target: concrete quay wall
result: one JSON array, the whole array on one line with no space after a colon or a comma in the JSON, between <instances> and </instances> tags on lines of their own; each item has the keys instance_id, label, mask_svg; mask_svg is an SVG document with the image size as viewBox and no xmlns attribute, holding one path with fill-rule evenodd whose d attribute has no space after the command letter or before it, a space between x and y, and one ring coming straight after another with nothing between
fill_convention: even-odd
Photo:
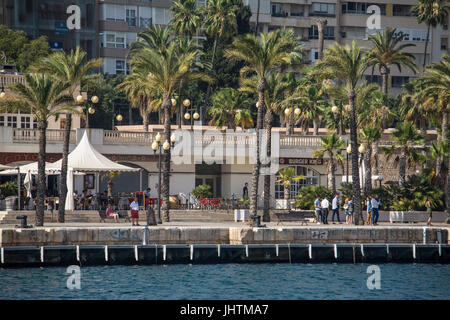
<instances>
[{"instance_id":1,"label":"concrete quay wall","mask_svg":"<svg viewBox=\"0 0 450 320\"><path fill-rule=\"evenodd\" d=\"M377 226L375 227L342 227L338 228L292 227L259 228L241 227L106 227L49 227L26 229L0 229L0 247L23 246L93 245L139 245L144 243L165 245L166 244L229 244L233 245L248 244L285 244L290 243L303 244L365 243L384 244L388 243L407 244L438 243L445 244L449 243L449 229L434 227L430 228L418 227L389 227Z\"/></svg>"}]
</instances>

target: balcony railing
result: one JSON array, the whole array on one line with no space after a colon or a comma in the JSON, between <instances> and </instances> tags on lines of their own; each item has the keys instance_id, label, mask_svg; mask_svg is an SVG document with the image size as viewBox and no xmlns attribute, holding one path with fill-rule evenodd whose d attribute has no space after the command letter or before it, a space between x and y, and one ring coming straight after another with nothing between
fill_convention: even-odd
<instances>
[{"instance_id":1,"label":"balcony railing","mask_svg":"<svg viewBox=\"0 0 450 320\"><path fill-rule=\"evenodd\" d=\"M39 141L40 134L39 130L35 129L31 129L15 128L13 131L13 142L24 143L38 143ZM46 139L47 143L63 143L64 139L64 130L47 129L46 134ZM76 144L76 131L71 131L69 140L71 144Z\"/></svg>"},{"instance_id":2,"label":"balcony railing","mask_svg":"<svg viewBox=\"0 0 450 320\"><path fill-rule=\"evenodd\" d=\"M121 145L125 145L129 144L134 145L149 145L153 142L153 138L156 133L148 132L129 132L113 130L104 130L104 134L103 141L104 144Z\"/></svg>"}]
</instances>

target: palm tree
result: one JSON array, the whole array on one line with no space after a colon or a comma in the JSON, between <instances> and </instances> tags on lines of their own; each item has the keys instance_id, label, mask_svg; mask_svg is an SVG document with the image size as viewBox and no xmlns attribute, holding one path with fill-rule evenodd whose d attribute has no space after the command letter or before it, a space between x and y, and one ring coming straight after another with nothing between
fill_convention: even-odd
<instances>
[{"instance_id":1,"label":"palm tree","mask_svg":"<svg viewBox=\"0 0 450 320\"><path fill-rule=\"evenodd\" d=\"M444 21L448 14L449 7L448 3L444 0L418 0L418 4L411 9L412 13L417 17L418 24L424 22L427 26L427 33L424 52L423 69L425 69L426 61L427 49L429 40L430 30L431 27L435 28L438 25L443 25Z\"/></svg>"},{"instance_id":2,"label":"palm tree","mask_svg":"<svg viewBox=\"0 0 450 320\"><path fill-rule=\"evenodd\" d=\"M384 31L373 34L369 34L368 37L369 42L373 45L373 49L369 53L369 66L372 66L372 75L375 68L378 66L382 79L382 91L384 94L388 94L388 79L390 72L390 65L396 65L400 73L402 65L407 67L415 73L418 71L414 62L414 56L409 53L402 52L403 49L416 46L414 44L408 43L400 44L406 35L402 33L396 33L396 29L388 28Z\"/></svg>"},{"instance_id":3,"label":"palm tree","mask_svg":"<svg viewBox=\"0 0 450 320\"><path fill-rule=\"evenodd\" d=\"M373 145L381 139L381 131L379 127L374 123L370 123L369 125L362 127L361 132L361 139L365 145L365 151L363 155L363 159L365 168L364 193L366 195L370 195L372 192L372 159Z\"/></svg>"},{"instance_id":4,"label":"palm tree","mask_svg":"<svg viewBox=\"0 0 450 320\"><path fill-rule=\"evenodd\" d=\"M201 21L201 17L199 11L196 7L196 0L180 0L173 2L172 6L169 10L172 12L172 17L169 23L173 29L176 34L182 36L186 36L190 39L195 34L196 30L200 27Z\"/></svg>"},{"instance_id":5,"label":"palm tree","mask_svg":"<svg viewBox=\"0 0 450 320\"><path fill-rule=\"evenodd\" d=\"M287 200L288 204L288 209L289 207L290 191L290 186L292 181L300 180L306 178L303 176L296 176L295 168L291 167L286 167L284 168L279 170L277 174L281 177L275 182L280 182L283 184L284 188L284 200Z\"/></svg>"},{"instance_id":6,"label":"palm tree","mask_svg":"<svg viewBox=\"0 0 450 320\"><path fill-rule=\"evenodd\" d=\"M302 127L305 129L305 133L308 134L309 132L309 124L312 119L313 125L313 134L318 136L320 127L322 120L323 115L327 104L326 98L322 89L320 85L309 83L311 84L306 84L301 82L297 89L297 94L299 102L299 106L301 111L301 115L298 119L303 123Z\"/></svg>"},{"instance_id":7,"label":"palm tree","mask_svg":"<svg viewBox=\"0 0 450 320\"><path fill-rule=\"evenodd\" d=\"M406 182L406 167L415 167L417 164L425 162L426 158L423 154L424 147L422 145L425 139L425 137L417 131L416 127L412 123L406 122L402 122L397 125L396 130L392 135L393 145L390 147L384 147L381 149L385 152L387 161L389 161L392 157L399 166L399 181L401 186L404 186Z\"/></svg>"},{"instance_id":8,"label":"palm tree","mask_svg":"<svg viewBox=\"0 0 450 320\"><path fill-rule=\"evenodd\" d=\"M59 81L46 74L25 74L25 84L19 83L10 86L10 89L16 96L0 102L0 107L11 105L20 110L27 110L34 115L37 121L37 125L39 133L38 173L37 186L36 215L36 226L43 226L44 222L44 204L46 189L45 168L46 146L46 131L49 117L54 116L60 113L69 113L76 112L75 107L72 106L74 102L72 95L67 94L70 84L66 82Z\"/></svg>"},{"instance_id":9,"label":"palm tree","mask_svg":"<svg viewBox=\"0 0 450 320\"><path fill-rule=\"evenodd\" d=\"M258 185L260 166L260 139L259 134L263 124L263 116L265 108L265 92L267 88L267 80L268 74L301 58L301 47L297 41L292 30L278 30L268 33L264 33L257 37L252 34L248 34L235 39L231 45L225 52L225 56L230 60L243 61L245 66L241 69L241 75L244 77L251 73L256 74L258 81L257 87L258 95L258 100L257 105L258 111L256 128L256 160L253 168L252 177L252 184L250 200L250 213L253 217L257 215L257 207Z\"/></svg>"},{"instance_id":10,"label":"palm tree","mask_svg":"<svg viewBox=\"0 0 450 320\"><path fill-rule=\"evenodd\" d=\"M440 141L445 143L449 139L448 130L448 118L450 110L450 55L444 55L442 60L438 63L432 63L425 71L420 81L422 89L418 94L425 100L424 105L426 106L431 105L436 117L441 123ZM446 181L444 189L446 198L447 212L450 213L450 200L449 183L450 171L450 157L447 155L444 160L447 165L447 171L440 174ZM446 167L442 167L443 170Z\"/></svg>"},{"instance_id":11,"label":"palm tree","mask_svg":"<svg viewBox=\"0 0 450 320\"><path fill-rule=\"evenodd\" d=\"M281 73L272 73L267 79L267 86L265 94L265 98L266 112L264 118L264 126L266 134L266 155L268 159L268 162L265 167L268 172L270 172L271 162L271 137L273 117L273 113L278 114L284 114L283 109L283 105L287 98L291 88L290 82L292 76ZM265 173L264 178L264 199L263 222L270 222L270 196L271 188L270 190L271 175ZM254 76L250 78L241 79L240 90L254 94L257 94L257 85L258 81L257 77Z\"/></svg>"},{"instance_id":12,"label":"palm tree","mask_svg":"<svg viewBox=\"0 0 450 320\"><path fill-rule=\"evenodd\" d=\"M240 93L238 90L231 88L225 88L216 92L212 97L212 107L208 108L208 113L211 117L210 125L214 125L219 128L225 126L229 129L235 130L238 123L245 125L248 125L253 123L250 112L249 107L251 103L249 98L244 94ZM247 127L243 127L244 130Z\"/></svg>"},{"instance_id":13,"label":"palm tree","mask_svg":"<svg viewBox=\"0 0 450 320\"><path fill-rule=\"evenodd\" d=\"M227 28L234 30L237 30L237 25L236 16L237 6L233 4L233 0L207 0L207 4L203 11L205 18L203 24L206 28L206 32L210 37L214 37L214 41L212 55L210 65L213 72L214 71L216 52L219 40ZM206 113L211 88L211 84L209 82L206 92L204 106L204 112L201 114L205 115Z\"/></svg>"},{"instance_id":14,"label":"palm tree","mask_svg":"<svg viewBox=\"0 0 450 320\"><path fill-rule=\"evenodd\" d=\"M323 54L324 42L324 30L327 24L327 20L326 18L318 17L320 18L316 18L315 21L318 31L318 41L319 45L318 50L318 59L322 59Z\"/></svg>"},{"instance_id":15,"label":"palm tree","mask_svg":"<svg viewBox=\"0 0 450 320\"><path fill-rule=\"evenodd\" d=\"M193 70L196 60L198 57L197 51L191 51L187 52L180 48L180 41L172 41L165 47L158 47L154 48L147 46L143 46L140 50L136 50L133 54L131 61L134 70L139 70L140 73L146 74L147 84L153 91L158 93L162 98L161 108L164 114L164 136L163 141L169 143L171 135L171 108L172 104L171 100L176 90L180 87L180 83L186 83L189 81L199 81L197 80L211 81L211 78L204 74ZM169 186L170 164L170 149L165 150L162 188L163 198L163 221L169 222Z\"/></svg>"},{"instance_id":16,"label":"palm tree","mask_svg":"<svg viewBox=\"0 0 450 320\"><path fill-rule=\"evenodd\" d=\"M321 145L322 149L317 150L313 152L313 157L323 159L325 155L328 156L327 168L328 182L328 186L335 195L336 191L335 170L337 169L338 165L342 165L344 161L344 157L341 152L345 147L345 141L340 138L337 134L333 133L334 134L324 137L320 137L321 141Z\"/></svg>"},{"instance_id":17,"label":"palm tree","mask_svg":"<svg viewBox=\"0 0 450 320\"><path fill-rule=\"evenodd\" d=\"M130 102L132 107L138 108L141 116L143 120L143 131L148 132L149 116L150 112L158 110L160 105L158 99L154 99L155 93L151 91L147 84L146 74L144 74L139 70L133 70L133 72L125 77L124 81L119 84L116 88L120 90L124 91L127 97Z\"/></svg>"},{"instance_id":18,"label":"palm tree","mask_svg":"<svg viewBox=\"0 0 450 320\"><path fill-rule=\"evenodd\" d=\"M30 68L31 72L45 73L58 80L68 85L68 94L74 96L76 90L81 90L81 84L87 80L89 75L95 68L99 68L103 63L102 59L93 59L86 62L86 52L78 46L75 51L72 50L69 55L65 51L56 52L49 56ZM65 219L65 205L67 193L67 181L68 159L71 127L72 113L66 113L66 118L62 156L58 214L58 223L64 223Z\"/></svg>"},{"instance_id":19,"label":"palm tree","mask_svg":"<svg viewBox=\"0 0 450 320\"><path fill-rule=\"evenodd\" d=\"M352 161L352 184L354 199L355 224L362 224L363 222L361 203L361 195L359 179L358 151L357 140L357 126L355 100L357 83L362 76L367 67L367 57L363 49L357 47L356 40L353 40L352 47L335 44L328 47L324 54L324 58L317 63L318 66L330 70L338 79L346 84L348 103L350 111L350 133Z\"/></svg>"}]
</instances>

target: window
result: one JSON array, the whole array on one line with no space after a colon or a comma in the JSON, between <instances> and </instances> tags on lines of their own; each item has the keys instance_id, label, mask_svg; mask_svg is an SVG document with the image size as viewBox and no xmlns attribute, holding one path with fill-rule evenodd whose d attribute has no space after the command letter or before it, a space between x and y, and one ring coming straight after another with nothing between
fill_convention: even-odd
<instances>
[{"instance_id":1,"label":"window","mask_svg":"<svg viewBox=\"0 0 450 320\"><path fill-rule=\"evenodd\" d=\"M372 5L376 5L380 7L381 15L386 15L386 4L367 3L355 2L348 2L346 3L342 3L341 7L342 13L343 14L373 14L371 13L367 13L367 8Z\"/></svg>"},{"instance_id":2,"label":"window","mask_svg":"<svg viewBox=\"0 0 450 320\"><path fill-rule=\"evenodd\" d=\"M448 38L446 37L444 37L440 39L440 42L441 50L446 51L448 50Z\"/></svg>"},{"instance_id":3,"label":"window","mask_svg":"<svg viewBox=\"0 0 450 320\"><path fill-rule=\"evenodd\" d=\"M409 77L405 76L392 76L392 87L395 88L400 88L405 84L409 82Z\"/></svg>"},{"instance_id":4,"label":"window","mask_svg":"<svg viewBox=\"0 0 450 320\"><path fill-rule=\"evenodd\" d=\"M23 117L22 115L21 120L21 128L25 128L29 129L30 127L30 117Z\"/></svg>"},{"instance_id":5,"label":"window","mask_svg":"<svg viewBox=\"0 0 450 320\"><path fill-rule=\"evenodd\" d=\"M278 4L272 4L271 9L271 15L274 16L285 16L285 15L282 11L281 6Z\"/></svg>"},{"instance_id":6,"label":"window","mask_svg":"<svg viewBox=\"0 0 450 320\"><path fill-rule=\"evenodd\" d=\"M5 126L5 117L4 116L0 116L0 126Z\"/></svg>"},{"instance_id":7,"label":"window","mask_svg":"<svg viewBox=\"0 0 450 320\"><path fill-rule=\"evenodd\" d=\"M167 9L161 8L153 8L153 18L152 20L154 24L158 24L167 25L170 18L169 12Z\"/></svg>"},{"instance_id":8,"label":"window","mask_svg":"<svg viewBox=\"0 0 450 320\"><path fill-rule=\"evenodd\" d=\"M126 36L126 48L130 48L131 44L137 40L137 34L135 33L127 33Z\"/></svg>"},{"instance_id":9,"label":"window","mask_svg":"<svg viewBox=\"0 0 450 320\"><path fill-rule=\"evenodd\" d=\"M33 129L37 129L37 120L35 119L33 119Z\"/></svg>"},{"instance_id":10,"label":"window","mask_svg":"<svg viewBox=\"0 0 450 320\"><path fill-rule=\"evenodd\" d=\"M66 120L65 118L61 118L60 121L60 129L65 129L66 124Z\"/></svg>"},{"instance_id":11,"label":"window","mask_svg":"<svg viewBox=\"0 0 450 320\"><path fill-rule=\"evenodd\" d=\"M10 127L17 128L17 116L8 116L7 119L7 126Z\"/></svg>"},{"instance_id":12,"label":"window","mask_svg":"<svg viewBox=\"0 0 450 320\"><path fill-rule=\"evenodd\" d=\"M309 14L312 16L317 15L334 16L335 14L335 4L319 3L312 3L312 12Z\"/></svg>"},{"instance_id":13,"label":"window","mask_svg":"<svg viewBox=\"0 0 450 320\"><path fill-rule=\"evenodd\" d=\"M106 47L109 48L125 48L125 38L124 34L116 33L107 33L106 36Z\"/></svg>"},{"instance_id":14,"label":"window","mask_svg":"<svg viewBox=\"0 0 450 320\"><path fill-rule=\"evenodd\" d=\"M334 27L328 27L328 26L324 28L324 39L327 40L333 40L334 38ZM316 25L313 25L309 30L309 39L318 39L318 29Z\"/></svg>"},{"instance_id":15,"label":"window","mask_svg":"<svg viewBox=\"0 0 450 320\"><path fill-rule=\"evenodd\" d=\"M364 78L369 84L373 84L371 83L378 84L381 88L382 84L382 77L378 75L365 75Z\"/></svg>"},{"instance_id":16,"label":"window","mask_svg":"<svg viewBox=\"0 0 450 320\"><path fill-rule=\"evenodd\" d=\"M126 9L126 20L128 24L128 26L135 27L136 27L136 10L134 9Z\"/></svg>"},{"instance_id":17,"label":"window","mask_svg":"<svg viewBox=\"0 0 450 320\"><path fill-rule=\"evenodd\" d=\"M119 5L105 4L105 20L112 21L125 21L125 7L121 5Z\"/></svg>"},{"instance_id":18,"label":"window","mask_svg":"<svg viewBox=\"0 0 450 320\"><path fill-rule=\"evenodd\" d=\"M121 74L125 73L125 61L123 60L116 60L116 74Z\"/></svg>"},{"instance_id":19,"label":"window","mask_svg":"<svg viewBox=\"0 0 450 320\"><path fill-rule=\"evenodd\" d=\"M153 25L152 24L151 11L151 8L149 7L139 7L139 26L142 28Z\"/></svg>"},{"instance_id":20,"label":"window","mask_svg":"<svg viewBox=\"0 0 450 320\"><path fill-rule=\"evenodd\" d=\"M393 7L393 16L412 16L411 9L412 6L408 5L398 5L394 4Z\"/></svg>"},{"instance_id":21,"label":"window","mask_svg":"<svg viewBox=\"0 0 450 320\"><path fill-rule=\"evenodd\" d=\"M300 189L305 186L318 185L319 183L319 174L315 170L305 167L300 166L296 166L296 175L302 175L306 177L306 179L299 180L291 182L290 189L290 193L291 193L290 197L291 199L295 198L298 194ZM284 199L284 186L279 182L275 182L275 199ZM276 181L280 179L279 175L276 175Z\"/></svg>"}]
</instances>

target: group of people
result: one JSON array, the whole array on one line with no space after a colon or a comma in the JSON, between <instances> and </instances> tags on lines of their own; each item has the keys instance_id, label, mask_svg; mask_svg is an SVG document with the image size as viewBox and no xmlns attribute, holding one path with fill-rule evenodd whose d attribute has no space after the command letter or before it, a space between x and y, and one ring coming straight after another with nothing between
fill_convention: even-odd
<instances>
[{"instance_id":1,"label":"group of people","mask_svg":"<svg viewBox=\"0 0 450 320\"><path fill-rule=\"evenodd\" d=\"M87 205L93 198L94 197L90 190L84 189L80 195L76 189L73 194L75 209L86 209Z\"/></svg>"},{"instance_id":2,"label":"group of people","mask_svg":"<svg viewBox=\"0 0 450 320\"><path fill-rule=\"evenodd\" d=\"M318 196L314 202L315 214L317 224L328 224L328 218L330 207L330 203L327 196L322 199ZM367 218L365 224L370 225L377 225L379 214L378 210L381 204L375 195L371 197L367 197L366 203L367 207ZM349 195L344 201L343 207L345 214L346 224L353 224L354 202L353 197ZM339 195L335 194L331 202L332 222L335 225L335 216L337 219L337 223L341 223L339 213Z\"/></svg>"}]
</instances>

